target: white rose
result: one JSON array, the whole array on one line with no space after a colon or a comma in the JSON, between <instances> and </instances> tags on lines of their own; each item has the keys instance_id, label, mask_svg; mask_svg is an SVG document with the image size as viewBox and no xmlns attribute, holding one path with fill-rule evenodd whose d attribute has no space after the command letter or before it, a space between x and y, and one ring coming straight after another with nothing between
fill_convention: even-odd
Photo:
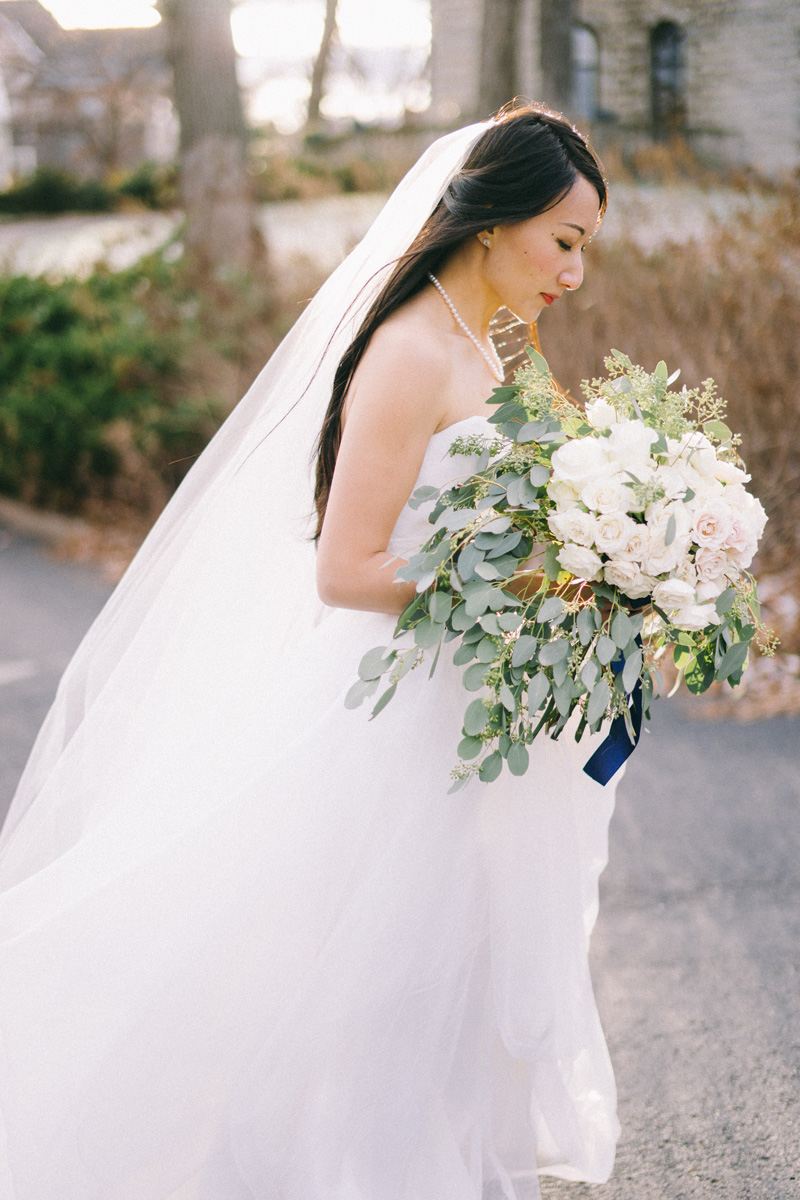
<instances>
[{"instance_id":1,"label":"white rose","mask_svg":"<svg viewBox=\"0 0 800 1200\"><path fill-rule=\"evenodd\" d=\"M606 439L587 437L571 439L553 453L551 461L553 480L571 483L579 489L586 483L597 476L610 474L612 469L609 464L605 446Z\"/></svg>"},{"instance_id":2,"label":"white rose","mask_svg":"<svg viewBox=\"0 0 800 1200\"><path fill-rule=\"evenodd\" d=\"M720 620L714 605L709 603L689 606L678 611L672 618L673 624L679 628L688 631L700 631L711 625L719 624Z\"/></svg>"},{"instance_id":3,"label":"white rose","mask_svg":"<svg viewBox=\"0 0 800 1200\"><path fill-rule=\"evenodd\" d=\"M637 531L636 523L624 512L602 513L596 520L594 540L597 549L601 552L612 556L627 546L630 539Z\"/></svg>"},{"instance_id":4,"label":"white rose","mask_svg":"<svg viewBox=\"0 0 800 1200\"><path fill-rule=\"evenodd\" d=\"M549 514L548 524L551 531L557 539L566 542L573 542L586 546L591 546L595 537L596 517L576 507Z\"/></svg>"},{"instance_id":5,"label":"white rose","mask_svg":"<svg viewBox=\"0 0 800 1200\"><path fill-rule=\"evenodd\" d=\"M621 474L593 478L581 488L580 499L587 508L598 512L605 513L627 510L629 504L633 498L631 489L626 487Z\"/></svg>"},{"instance_id":6,"label":"white rose","mask_svg":"<svg viewBox=\"0 0 800 1200\"><path fill-rule=\"evenodd\" d=\"M590 580L598 580L602 574L602 561L596 553L587 547L573 544L568 544L560 550L557 556L558 561L564 570L581 579Z\"/></svg>"},{"instance_id":7,"label":"white rose","mask_svg":"<svg viewBox=\"0 0 800 1200\"><path fill-rule=\"evenodd\" d=\"M650 450L651 444L659 438L656 431L646 426L640 420L628 420L613 426L609 436L606 440L607 454L617 468L634 474L641 479L644 471L649 471L651 465Z\"/></svg>"},{"instance_id":8,"label":"white rose","mask_svg":"<svg viewBox=\"0 0 800 1200\"><path fill-rule=\"evenodd\" d=\"M617 423L619 419L617 411L613 405L604 399L599 399L585 406L585 414L588 422L595 430L601 430Z\"/></svg>"},{"instance_id":9,"label":"white rose","mask_svg":"<svg viewBox=\"0 0 800 1200\"><path fill-rule=\"evenodd\" d=\"M722 577L716 579L698 583L696 591L698 602L714 601L725 589L728 585L729 579Z\"/></svg>"},{"instance_id":10,"label":"white rose","mask_svg":"<svg viewBox=\"0 0 800 1200\"><path fill-rule=\"evenodd\" d=\"M636 563L627 560L615 559L606 563L604 569L604 581L616 587L631 599L638 599L649 595L652 591L656 581L643 573Z\"/></svg>"},{"instance_id":11,"label":"white rose","mask_svg":"<svg viewBox=\"0 0 800 1200\"><path fill-rule=\"evenodd\" d=\"M579 490L568 483L562 480L555 481L551 480L547 487L547 494L557 505L559 509L571 506L577 502L579 498Z\"/></svg>"},{"instance_id":12,"label":"white rose","mask_svg":"<svg viewBox=\"0 0 800 1200\"><path fill-rule=\"evenodd\" d=\"M690 519L682 503L675 503L662 509L656 518L648 523L649 537L648 551L643 562L643 570L654 575L662 575L677 570L682 566L690 544L689 535ZM667 545L667 534L672 522L674 526L674 533L671 543Z\"/></svg>"},{"instance_id":13,"label":"white rose","mask_svg":"<svg viewBox=\"0 0 800 1200\"><path fill-rule=\"evenodd\" d=\"M679 578L672 578L658 582L653 591L653 602L668 613L691 606L695 599L695 590L693 586Z\"/></svg>"},{"instance_id":14,"label":"white rose","mask_svg":"<svg viewBox=\"0 0 800 1200\"><path fill-rule=\"evenodd\" d=\"M725 484L745 483L751 479L751 476L744 471L733 464L726 461L718 459L714 465L713 474L715 478Z\"/></svg>"},{"instance_id":15,"label":"white rose","mask_svg":"<svg viewBox=\"0 0 800 1200\"><path fill-rule=\"evenodd\" d=\"M724 503L717 501L710 501L703 505L695 514L692 533L695 541L702 547L721 548L731 532L732 526L732 514L730 508Z\"/></svg>"},{"instance_id":16,"label":"white rose","mask_svg":"<svg viewBox=\"0 0 800 1200\"><path fill-rule=\"evenodd\" d=\"M663 488L667 501L673 500L683 496L689 486L681 474L675 467L667 465L659 465L654 473L654 480Z\"/></svg>"},{"instance_id":17,"label":"white rose","mask_svg":"<svg viewBox=\"0 0 800 1200\"><path fill-rule=\"evenodd\" d=\"M686 461L699 473L706 476L713 476L717 462L716 452L714 446L706 436L698 430L693 430L683 435L678 441L668 439L668 448L673 456L679 456ZM677 462L673 465L678 466Z\"/></svg>"},{"instance_id":18,"label":"white rose","mask_svg":"<svg viewBox=\"0 0 800 1200\"><path fill-rule=\"evenodd\" d=\"M623 548L616 552L616 559L629 560L640 563L646 555L649 547L649 535L646 525L634 523L634 530L630 535L626 544Z\"/></svg>"},{"instance_id":19,"label":"white rose","mask_svg":"<svg viewBox=\"0 0 800 1200\"><path fill-rule=\"evenodd\" d=\"M724 550L707 546L703 546L696 551L695 558L695 564L699 580L704 584L723 575L729 565L728 558Z\"/></svg>"},{"instance_id":20,"label":"white rose","mask_svg":"<svg viewBox=\"0 0 800 1200\"><path fill-rule=\"evenodd\" d=\"M752 520L747 519L749 515L741 512L732 512L731 517L731 530L722 547L727 553L732 562L743 570L750 566L758 544L758 540Z\"/></svg>"},{"instance_id":21,"label":"white rose","mask_svg":"<svg viewBox=\"0 0 800 1200\"><path fill-rule=\"evenodd\" d=\"M688 557L684 561L678 572L678 577L695 588L697 584L698 578L696 568Z\"/></svg>"}]
</instances>

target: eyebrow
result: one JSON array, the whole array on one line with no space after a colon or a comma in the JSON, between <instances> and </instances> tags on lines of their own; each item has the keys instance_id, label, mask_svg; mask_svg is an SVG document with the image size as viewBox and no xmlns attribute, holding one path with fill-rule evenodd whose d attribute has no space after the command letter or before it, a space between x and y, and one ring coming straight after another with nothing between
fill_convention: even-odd
<instances>
[{"instance_id":1,"label":"eyebrow","mask_svg":"<svg viewBox=\"0 0 800 1200\"><path fill-rule=\"evenodd\" d=\"M582 235L580 236L585 236L585 229L579 225L567 222L561 222L562 225L572 228L578 231Z\"/></svg>"}]
</instances>

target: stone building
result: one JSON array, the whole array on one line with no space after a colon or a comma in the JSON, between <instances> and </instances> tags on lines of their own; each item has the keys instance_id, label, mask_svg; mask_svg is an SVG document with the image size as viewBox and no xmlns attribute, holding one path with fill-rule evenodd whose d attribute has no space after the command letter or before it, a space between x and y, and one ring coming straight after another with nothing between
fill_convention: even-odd
<instances>
[{"instance_id":1,"label":"stone building","mask_svg":"<svg viewBox=\"0 0 800 1200\"><path fill-rule=\"evenodd\" d=\"M498 60L508 98L515 94L544 101L589 125L600 147L613 140L630 149L679 134L702 158L713 163L752 166L768 174L792 169L800 165L800 4L795 0L432 0L433 44L431 67L433 113L443 124L486 113L486 60L498 24L504 29L504 59ZM511 11L513 36L507 35ZM565 75L570 85L558 86Z\"/></svg>"},{"instance_id":2,"label":"stone building","mask_svg":"<svg viewBox=\"0 0 800 1200\"><path fill-rule=\"evenodd\" d=\"M1 0L0 13L0 186L6 186L10 174L23 176L38 166L64 170L86 177L102 177L132 168L146 159L168 160L177 148L177 123L170 100L171 76L166 60L161 27L120 29L65 30L38 0Z\"/></svg>"}]
</instances>

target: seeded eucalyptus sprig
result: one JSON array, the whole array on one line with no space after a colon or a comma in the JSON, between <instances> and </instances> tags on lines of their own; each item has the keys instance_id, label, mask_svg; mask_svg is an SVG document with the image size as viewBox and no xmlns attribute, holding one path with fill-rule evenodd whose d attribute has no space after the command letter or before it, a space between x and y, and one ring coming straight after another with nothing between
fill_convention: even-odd
<instances>
[{"instance_id":1,"label":"seeded eucalyptus sprig","mask_svg":"<svg viewBox=\"0 0 800 1200\"><path fill-rule=\"evenodd\" d=\"M691 691L703 691L716 678L735 684L742 677L750 642L759 628L754 580L745 574L716 600L717 624L693 633L675 627L669 614L651 604L633 602L608 582L581 582L559 565L560 545L547 522L556 505L549 493L553 453L568 440L595 435L583 411L556 387L544 357L529 347L530 363L517 372L513 385L496 388L489 401L498 435L454 439L450 454L479 456L473 474L441 489L431 486L417 488L408 503L413 509L427 504L433 534L395 577L416 583L416 593L398 620L392 645L373 648L364 657L345 704L355 708L385 685L371 712L375 717L392 698L402 677L430 658L429 675L435 673L443 645L457 641L452 662L463 670L463 687L476 695L466 708L452 791L460 789L473 774L488 783L497 778L505 762L512 774L524 775L529 763L529 746L542 731L556 739L577 709L576 740L619 719L633 745L638 735L630 695L639 696L644 717L663 686L658 664L668 647L675 645L675 660ZM696 428L689 411L702 409L708 432L727 441L734 458L733 437L720 418L721 406L710 380L701 391L672 393L663 363L650 376L615 350L607 363L609 377L584 386L588 399L609 401L620 413L650 423L666 446L664 427L675 437Z\"/></svg>"}]
</instances>

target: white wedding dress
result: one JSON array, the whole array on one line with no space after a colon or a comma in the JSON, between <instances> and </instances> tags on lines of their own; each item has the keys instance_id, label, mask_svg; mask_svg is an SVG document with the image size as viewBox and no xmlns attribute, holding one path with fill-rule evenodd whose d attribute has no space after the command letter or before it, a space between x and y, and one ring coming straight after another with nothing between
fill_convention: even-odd
<instances>
[{"instance_id":1,"label":"white wedding dress","mask_svg":"<svg viewBox=\"0 0 800 1200\"><path fill-rule=\"evenodd\" d=\"M615 789L599 787L581 771L597 740L536 740L528 773L446 795L468 693L445 652L432 679L417 669L378 718L343 706L363 652L392 638L394 617L346 610L330 611L276 662L269 639L237 641L237 596L249 570L263 589L281 587L270 560L253 554L253 540L233 538L212 599L176 590L172 612L194 632L184 640L175 631L133 707L101 706L103 756L81 761L83 741L76 735L49 776L38 801L16 821L0 860L0 1146L0 1197L4 1200L527 1200L538 1195L537 1172L601 1182L611 1170L617 1131L614 1084L586 962ZM432 436L417 483L441 485L473 464L447 454L454 432L484 432L486 420L477 416ZM429 535L425 512L405 508L389 548L405 555ZM250 511L256 471L241 471L223 506L229 530ZM79 809L61 804L69 773L83 779L82 809L93 817L84 829ZM203 646L229 669L209 678ZM168 683L178 673L182 681L180 712Z\"/></svg>"}]
</instances>

